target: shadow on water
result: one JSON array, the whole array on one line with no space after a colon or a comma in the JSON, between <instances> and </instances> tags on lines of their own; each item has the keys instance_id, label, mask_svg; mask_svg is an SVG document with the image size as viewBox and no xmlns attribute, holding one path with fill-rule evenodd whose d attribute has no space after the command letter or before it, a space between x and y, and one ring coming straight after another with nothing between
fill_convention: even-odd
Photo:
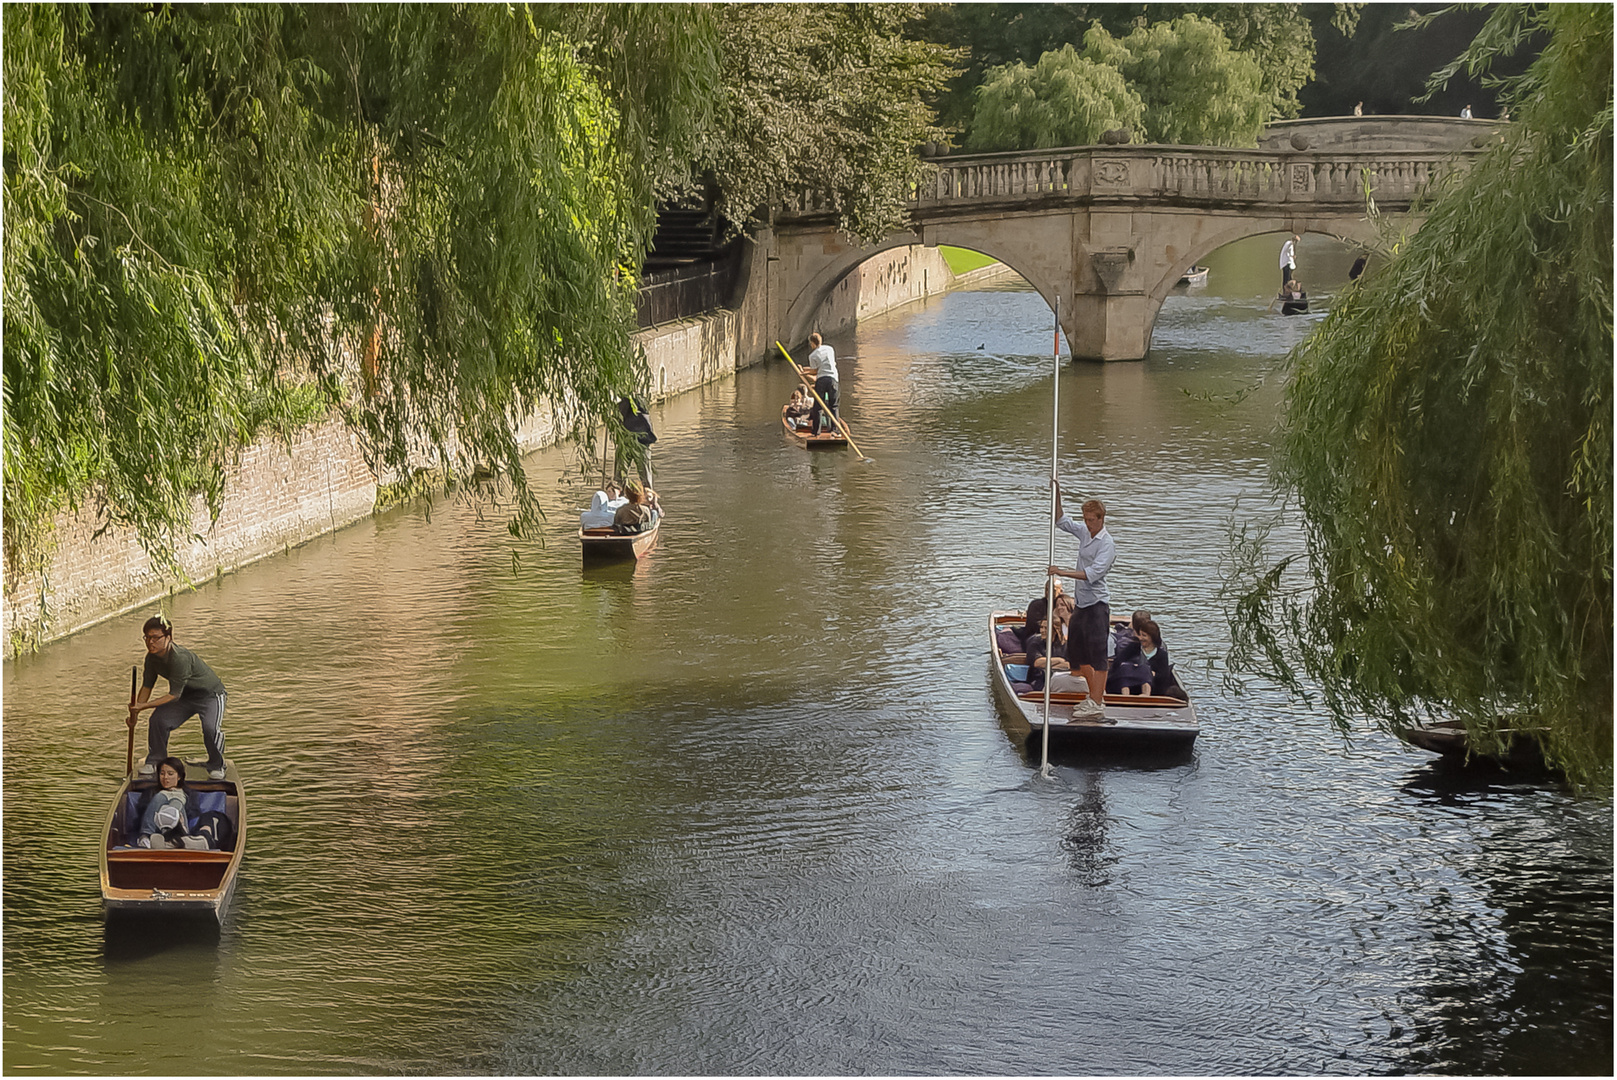
<instances>
[{"instance_id":1,"label":"shadow on water","mask_svg":"<svg viewBox=\"0 0 1617 1080\"><path fill-rule=\"evenodd\" d=\"M1456 803L1481 795L1500 794L1525 787L1540 787L1557 784L1562 778L1544 763L1504 764L1492 759L1476 758L1466 761L1457 756L1443 755L1413 771L1402 787L1403 791L1415 797L1433 798L1445 803Z\"/></svg>"},{"instance_id":2,"label":"shadow on water","mask_svg":"<svg viewBox=\"0 0 1617 1080\"><path fill-rule=\"evenodd\" d=\"M1052 743L1049 752L1050 763L1058 767L1152 772L1182 767L1195 761L1194 746L1151 749L1123 745L1088 747L1081 749L1062 747ZM1024 761L1036 769L1041 763L1043 750L1040 733L1036 730L1026 735L1016 735L1002 719L1001 725L1017 747Z\"/></svg>"},{"instance_id":3,"label":"shadow on water","mask_svg":"<svg viewBox=\"0 0 1617 1080\"><path fill-rule=\"evenodd\" d=\"M167 959L185 958L192 959L216 953L221 939L221 926L211 914L199 914L194 916L146 915L131 913L108 913L103 925L103 956L108 968L143 964L160 957Z\"/></svg>"}]
</instances>

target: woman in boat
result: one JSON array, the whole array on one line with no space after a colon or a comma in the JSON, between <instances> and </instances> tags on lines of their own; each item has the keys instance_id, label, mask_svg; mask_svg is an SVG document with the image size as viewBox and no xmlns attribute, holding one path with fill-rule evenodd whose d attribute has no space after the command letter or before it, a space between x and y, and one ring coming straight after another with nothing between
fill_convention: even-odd
<instances>
[{"instance_id":1,"label":"woman in boat","mask_svg":"<svg viewBox=\"0 0 1617 1080\"><path fill-rule=\"evenodd\" d=\"M803 389L795 389L784 414L793 421L795 427L804 428L808 426L807 418L812 409L810 402L806 399Z\"/></svg>"},{"instance_id":2,"label":"woman in boat","mask_svg":"<svg viewBox=\"0 0 1617 1080\"><path fill-rule=\"evenodd\" d=\"M1176 678L1165 646L1162 642L1160 627L1154 620L1147 619L1137 630L1142 654L1150 666L1151 680L1144 688L1144 693L1173 698L1188 702L1188 695Z\"/></svg>"},{"instance_id":3,"label":"woman in boat","mask_svg":"<svg viewBox=\"0 0 1617 1080\"><path fill-rule=\"evenodd\" d=\"M1037 630L1026 640L1026 654L1028 665L1028 682L1033 690L1042 690L1044 686L1047 645L1050 619L1040 619ZM1066 643L1066 624L1073 610L1073 603L1070 597L1058 594L1055 604L1056 619L1052 654L1050 658L1050 669L1058 673L1068 670L1068 662L1065 657Z\"/></svg>"},{"instance_id":4,"label":"woman in boat","mask_svg":"<svg viewBox=\"0 0 1617 1080\"><path fill-rule=\"evenodd\" d=\"M1151 620L1150 612L1137 609L1128 625L1117 624L1113 637L1113 660L1108 672L1106 690L1107 694L1137 694L1147 692L1145 688L1151 681L1150 664L1143 655L1138 635L1139 628Z\"/></svg>"},{"instance_id":5,"label":"woman in boat","mask_svg":"<svg viewBox=\"0 0 1617 1080\"><path fill-rule=\"evenodd\" d=\"M1040 624L1046 617L1046 597L1042 594L1030 601L1026 610L1024 625L1018 628L1013 628L1012 632L1024 642L1038 633ZM1053 587L1054 595L1058 603L1065 597L1060 578L1055 578Z\"/></svg>"},{"instance_id":6,"label":"woman in boat","mask_svg":"<svg viewBox=\"0 0 1617 1080\"><path fill-rule=\"evenodd\" d=\"M585 528L610 528L614 523L616 510L625 505L627 501L614 483L608 481L601 490L597 490L592 497L590 508L580 512L581 526Z\"/></svg>"},{"instance_id":7,"label":"woman in boat","mask_svg":"<svg viewBox=\"0 0 1617 1080\"><path fill-rule=\"evenodd\" d=\"M1281 311L1283 315L1306 313L1309 309L1307 294L1302 289L1299 282L1295 279L1291 279L1286 282L1285 287L1281 295L1282 303Z\"/></svg>"},{"instance_id":8,"label":"woman in boat","mask_svg":"<svg viewBox=\"0 0 1617 1080\"><path fill-rule=\"evenodd\" d=\"M152 794L142 818L135 843L137 847L163 848L177 846L169 837L184 834L187 819L186 808L186 795L183 788L185 769L183 762L178 757L167 757L158 765L157 773L159 788Z\"/></svg>"},{"instance_id":9,"label":"woman in boat","mask_svg":"<svg viewBox=\"0 0 1617 1080\"><path fill-rule=\"evenodd\" d=\"M636 535L654 528L660 516L655 494L642 487L638 480L631 478L625 481L624 492L628 499L627 503L616 510L613 521L614 531L620 535Z\"/></svg>"}]
</instances>

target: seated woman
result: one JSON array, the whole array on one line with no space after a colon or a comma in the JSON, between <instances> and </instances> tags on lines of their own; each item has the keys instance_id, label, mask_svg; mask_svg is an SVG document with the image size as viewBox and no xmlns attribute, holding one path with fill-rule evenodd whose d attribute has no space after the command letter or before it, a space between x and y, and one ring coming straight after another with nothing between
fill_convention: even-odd
<instances>
[{"instance_id":1,"label":"seated woman","mask_svg":"<svg viewBox=\"0 0 1617 1080\"><path fill-rule=\"evenodd\" d=\"M637 479L631 478L624 483L624 491L628 498L628 502L616 510L612 525L617 535L636 535L654 528L660 516L655 504L655 493L645 490Z\"/></svg>"},{"instance_id":2,"label":"seated woman","mask_svg":"<svg viewBox=\"0 0 1617 1080\"><path fill-rule=\"evenodd\" d=\"M1048 619L1042 619L1036 630L1026 641L1026 655L1028 667L1028 682L1032 690L1042 690L1045 684ZM1058 595L1055 606L1056 621L1053 643L1050 647L1049 668L1053 671L1058 672L1068 671L1069 665L1066 656L1066 624L1072 613L1073 602L1069 597Z\"/></svg>"},{"instance_id":3,"label":"seated woman","mask_svg":"<svg viewBox=\"0 0 1617 1080\"><path fill-rule=\"evenodd\" d=\"M1281 295L1282 302L1281 313L1287 315L1306 313L1309 309L1307 295L1302 289L1298 281L1292 279L1287 281Z\"/></svg>"},{"instance_id":4,"label":"seated woman","mask_svg":"<svg viewBox=\"0 0 1617 1080\"><path fill-rule=\"evenodd\" d=\"M793 421L794 426L801 429L808 426L808 416L812 408L812 404L808 399L801 388L793 391L791 399L786 408L785 416Z\"/></svg>"},{"instance_id":5,"label":"seated woman","mask_svg":"<svg viewBox=\"0 0 1617 1080\"><path fill-rule=\"evenodd\" d=\"M615 484L608 481L602 490L596 491L592 497L590 508L580 512L581 527L586 528L606 528L614 525L614 516L617 510L628 502Z\"/></svg>"},{"instance_id":6,"label":"seated woman","mask_svg":"<svg viewBox=\"0 0 1617 1080\"><path fill-rule=\"evenodd\" d=\"M1111 694L1144 694L1144 688L1150 681L1150 665L1143 656L1138 637L1138 628L1151 618L1149 612L1140 610L1135 612L1129 624L1115 624L1113 657L1107 673L1106 693Z\"/></svg>"},{"instance_id":7,"label":"seated woman","mask_svg":"<svg viewBox=\"0 0 1617 1080\"><path fill-rule=\"evenodd\" d=\"M1046 597L1042 594L1030 601L1027 607L1024 625L1011 631L1024 642L1038 632L1039 624L1046 616ZM1054 595L1058 603L1064 596L1061 580L1057 578L1054 585Z\"/></svg>"},{"instance_id":8,"label":"seated woman","mask_svg":"<svg viewBox=\"0 0 1617 1080\"><path fill-rule=\"evenodd\" d=\"M141 820L134 843L135 847L166 848L179 846L178 839L186 834L187 815L186 796L183 786L185 771L184 763L178 757L167 757L160 763L157 773L159 787L152 795Z\"/></svg>"},{"instance_id":9,"label":"seated woman","mask_svg":"<svg viewBox=\"0 0 1617 1080\"><path fill-rule=\"evenodd\" d=\"M1174 698L1181 701L1188 701L1188 695L1176 678L1165 646L1162 641L1160 628L1155 621L1147 619L1137 630L1142 654L1150 666L1151 680L1145 687L1144 693Z\"/></svg>"}]
</instances>

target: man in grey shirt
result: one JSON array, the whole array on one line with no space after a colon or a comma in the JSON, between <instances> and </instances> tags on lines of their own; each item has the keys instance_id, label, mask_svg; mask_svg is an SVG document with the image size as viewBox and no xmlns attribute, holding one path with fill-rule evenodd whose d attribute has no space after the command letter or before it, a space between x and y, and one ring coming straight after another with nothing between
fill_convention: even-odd
<instances>
[{"instance_id":1,"label":"man in grey shirt","mask_svg":"<svg viewBox=\"0 0 1617 1080\"><path fill-rule=\"evenodd\" d=\"M208 757L207 767L210 778L221 779L225 776L222 723L227 696L224 684L198 655L172 641L172 626L166 617L158 614L144 623L143 634L147 651L141 689L129 707L128 724L132 730L141 711L152 709L149 725L149 752L139 771L140 776L154 775L159 763L168 755L168 735L192 716L199 716ZM170 693L151 701L150 696L159 675L167 679Z\"/></svg>"}]
</instances>

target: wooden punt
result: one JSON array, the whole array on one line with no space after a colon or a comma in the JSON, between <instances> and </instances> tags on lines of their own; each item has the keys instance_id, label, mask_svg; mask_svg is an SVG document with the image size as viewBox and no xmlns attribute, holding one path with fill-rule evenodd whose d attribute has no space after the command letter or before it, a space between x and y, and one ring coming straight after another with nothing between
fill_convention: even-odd
<instances>
[{"instance_id":1,"label":"wooden punt","mask_svg":"<svg viewBox=\"0 0 1617 1080\"><path fill-rule=\"evenodd\" d=\"M782 422L786 432L809 450L845 448L849 445L848 439L841 431L834 428L817 436L810 434L807 429L799 429L786 414L787 405L782 407ZM845 429L848 423L844 420L843 425Z\"/></svg>"},{"instance_id":2,"label":"wooden punt","mask_svg":"<svg viewBox=\"0 0 1617 1080\"><path fill-rule=\"evenodd\" d=\"M126 777L118 790L106 820L100 859L100 873L103 908L108 915L119 913L186 916L209 915L222 922L231 899L246 848L248 821L243 790L234 765L227 762L224 780L207 779L204 764L188 765L186 774L203 777L186 781L185 787L198 801L211 793L223 793L222 808L235 824L236 836L233 851L134 848L120 846L133 839L129 832L140 824L130 818L129 794L152 790L158 786L155 778Z\"/></svg>"},{"instance_id":3,"label":"wooden punt","mask_svg":"<svg viewBox=\"0 0 1617 1080\"><path fill-rule=\"evenodd\" d=\"M1105 695L1103 702L1106 712L1104 718L1073 718L1073 706L1087 698L1085 691L1051 693L1049 742L1052 750L1118 750L1152 752L1185 751L1192 746L1200 730L1193 704L1165 696ZM1024 611L995 611L989 616L988 635L996 696L1013 734L1043 737L1044 695L1042 691L1018 695L1006 663L1023 663L1022 654L1003 654L998 645L997 630L1024 625Z\"/></svg>"},{"instance_id":4,"label":"wooden punt","mask_svg":"<svg viewBox=\"0 0 1617 1080\"><path fill-rule=\"evenodd\" d=\"M656 543L662 522L660 516L650 531L629 535L618 535L612 527L580 528L579 533L583 560L586 564L630 561L637 560L653 548Z\"/></svg>"},{"instance_id":5,"label":"wooden punt","mask_svg":"<svg viewBox=\"0 0 1617 1080\"><path fill-rule=\"evenodd\" d=\"M1533 731L1516 731L1511 733L1506 752L1501 756L1472 752L1464 725L1460 721L1449 720L1401 730L1396 733L1401 740L1415 747L1451 758L1468 761L1473 760L1491 764L1524 767L1542 767L1545 761L1542 749Z\"/></svg>"},{"instance_id":6,"label":"wooden punt","mask_svg":"<svg viewBox=\"0 0 1617 1080\"><path fill-rule=\"evenodd\" d=\"M1198 286L1207 284L1208 268L1204 266L1192 266L1176 283L1180 286Z\"/></svg>"}]
</instances>

